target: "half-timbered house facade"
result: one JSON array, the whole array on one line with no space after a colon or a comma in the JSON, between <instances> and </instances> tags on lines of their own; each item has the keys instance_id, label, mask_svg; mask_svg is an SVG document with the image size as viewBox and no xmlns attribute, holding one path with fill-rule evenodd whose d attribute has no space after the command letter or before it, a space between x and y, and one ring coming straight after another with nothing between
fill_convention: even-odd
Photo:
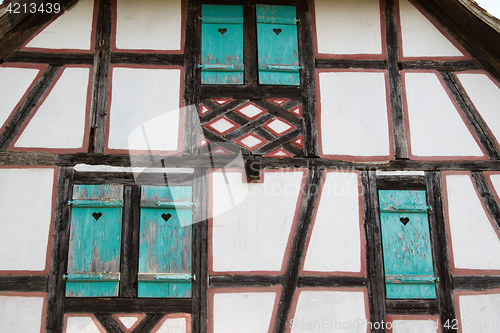
<instances>
[{"instance_id":1,"label":"half-timbered house facade","mask_svg":"<svg viewBox=\"0 0 500 333\"><path fill-rule=\"evenodd\" d=\"M500 23L469 0L20 0L11 0L0 6L0 331L21 333L56 332L294 333L301 332L498 332L500 319Z\"/></svg>"}]
</instances>

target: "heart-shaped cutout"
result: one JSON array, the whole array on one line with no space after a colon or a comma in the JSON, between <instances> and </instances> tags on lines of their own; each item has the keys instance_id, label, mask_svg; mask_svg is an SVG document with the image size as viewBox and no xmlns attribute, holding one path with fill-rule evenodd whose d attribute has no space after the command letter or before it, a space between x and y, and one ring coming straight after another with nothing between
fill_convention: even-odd
<instances>
[{"instance_id":1,"label":"heart-shaped cutout","mask_svg":"<svg viewBox=\"0 0 500 333\"><path fill-rule=\"evenodd\" d=\"M400 218L400 220L403 224L404 225L406 226L409 222L409 218L407 217L402 218L404 217Z\"/></svg>"},{"instance_id":2,"label":"heart-shaped cutout","mask_svg":"<svg viewBox=\"0 0 500 333\"><path fill-rule=\"evenodd\" d=\"M218 30L221 35L224 35L227 31L227 29L225 28L219 28Z\"/></svg>"},{"instance_id":3,"label":"heart-shaped cutout","mask_svg":"<svg viewBox=\"0 0 500 333\"><path fill-rule=\"evenodd\" d=\"M96 221L102 216L102 213L98 212L94 212L93 214L92 212L92 215Z\"/></svg>"},{"instance_id":4,"label":"heart-shaped cutout","mask_svg":"<svg viewBox=\"0 0 500 333\"><path fill-rule=\"evenodd\" d=\"M173 216L170 214L162 214L161 217L166 221L167 221Z\"/></svg>"},{"instance_id":5,"label":"heart-shaped cutout","mask_svg":"<svg viewBox=\"0 0 500 333\"><path fill-rule=\"evenodd\" d=\"M282 30L278 28L274 28L273 30L276 35L279 35L282 31Z\"/></svg>"}]
</instances>

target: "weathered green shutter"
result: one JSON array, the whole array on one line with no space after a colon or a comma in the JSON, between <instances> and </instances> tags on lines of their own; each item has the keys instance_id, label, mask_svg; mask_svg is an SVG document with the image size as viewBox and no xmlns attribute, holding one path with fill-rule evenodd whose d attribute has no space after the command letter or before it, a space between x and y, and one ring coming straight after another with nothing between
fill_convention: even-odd
<instances>
[{"instance_id":1,"label":"weathered green shutter","mask_svg":"<svg viewBox=\"0 0 500 333\"><path fill-rule=\"evenodd\" d=\"M256 5L257 23L258 54L259 70L259 80L260 84L273 85L300 85L298 46L297 37L297 29L296 8L292 6L262 5Z\"/></svg>"},{"instance_id":2,"label":"weathered green shutter","mask_svg":"<svg viewBox=\"0 0 500 333\"><path fill-rule=\"evenodd\" d=\"M192 188L187 186L143 186L141 198L139 260L138 297L191 297L191 277L192 205Z\"/></svg>"},{"instance_id":3,"label":"weathered green shutter","mask_svg":"<svg viewBox=\"0 0 500 333\"><path fill-rule=\"evenodd\" d=\"M69 202L71 206L71 217L70 238L68 258L68 273L66 277L66 296L86 297L113 296L118 296L119 279L122 213L122 187L117 185L75 185L73 189L73 200Z\"/></svg>"},{"instance_id":4,"label":"weathered green shutter","mask_svg":"<svg viewBox=\"0 0 500 333\"><path fill-rule=\"evenodd\" d=\"M436 279L434 275L428 218L428 210L431 208L426 205L425 191L407 191L379 190L379 196L384 264L386 284L386 294L388 299L431 299L436 298L435 283Z\"/></svg>"},{"instance_id":5,"label":"weathered green shutter","mask_svg":"<svg viewBox=\"0 0 500 333\"><path fill-rule=\"evenodd\" d=\"M244 70L243 57L243 7L234 5L202 5L202 25L201 66L201 80L202 84L244 84L243 74Z\"/></svg>"}]
</instances>

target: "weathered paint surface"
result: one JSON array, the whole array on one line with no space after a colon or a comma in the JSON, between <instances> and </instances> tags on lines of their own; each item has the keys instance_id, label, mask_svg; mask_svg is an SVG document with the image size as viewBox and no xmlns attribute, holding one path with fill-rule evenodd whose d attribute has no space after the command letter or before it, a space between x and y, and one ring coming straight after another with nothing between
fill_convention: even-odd
<instances>
[{"instance_id":1,"label":"weathered paint surface","mask_svg":"<svg viewBox=\"0 0 500 333\"><path fill-rule=\"evenodd\" d=\"M160 207L141 207L141 217L139 255L139 274L144 273L152 274L154 278L145 280L139 276L138 297L191 297L191 280L175 282L162 280L161 273L178 273L191 274L192 209L188 208L167 209ZM155 201L192 202L192 188L187 186L143 186L141 196L142 200ZM160 278L155 278L153 273L160 273Z\"/></svg>"},{"instance_id":2,"label":"weathered paint surface","mask_svg":"<svg viewBox=\"0 0 500 333\"><path fill-rule=\"evenodd\" d=\"M381 26L380 5L379 0L359 0L355 1L347 0L314 0L315 11L318 53L323 54L382 54L382 39Z\"/></svg>"},{"instance_id":3,"label":"weathered paint surface","mask_svg":"<svg viewBox=\"0 0 500 333\"><path fill-rule=\"evenodd\" d=\"M121 199L116 196L121 194L122 188L117 185L74 185L74 192L76 199L97 201L95 207L79 206L76 200L72 207L71 216L71 230L69 248L68 273L76 273L78 277L82 274L98 276L98 278L82 280L68 278L66 285L66 295L78 297L117 296L119 281L99 278L99 273L118 273L120 269L120 255L122 215ZM108 201L121 206L117 207L99 206L99 201Z\"/></svg>"},{"instance_id":4,"label":"weathered paint surface","mask_svg":"<svg viewBox=\"0 0 500 333\"><path fill-rule=\"evenodd\" d=\"M244 84L243 73L244 69L243 58L243 6L233 5L202 5L202 46L201 55L202 59L201 80L202 84Z\"/></svg>"},{"instance_id":5,"label":"weathered paint surface","mask_svg":"<svg viewBox=\"0 0 500 333\"><path fill-rule=\"evenodd\" d=\"M1 218L0 247L0 270L16 270L43 271L46 267L48 242L52 211L52 197L54 177L54 169L0 169L0 214Z\"/></svg>"},{"instance_id":6,"label":"weathered paint surface","mask_svg":"<svg viewBox=\"0 0 500 333\"><path fill-rule=\"evenodd\" d=\"M388 118L386 84L384 73L360 72L321 72L319 76L321 111L320 119L322 152L326 155L373 156L386 156L390 154L389 122Z\"/></svg>"},{"instance_id":7,"label":"weathered paint surface","mask_svg":"<svg viewBox=\"0 0 500 333\"><path fill-rule=\"evenodd\" d=\"M479 113L489 128L496 139L497 143L500 142L500 112L498 112L498 107L500 104L500 87L498 82L493 81L488 75L480 73L468 74L457 74L457 77Z\"/></svg>"},{"instance_id":8,"label":"weathered paint surface","mask_svg":"<svg viewBox=\"0 0 500 333\"><path fill-rule=\"evenodd\" d=\"M44 297L29 297L0 295L0 331L4 332L27 333L38 333L42 332L41 328L42 322L42 317L44 302Z\"/></svg>"},{"instance_id":9,"label":"weathered paint surface","mask_svg":"<svg viewBox=\"0 0 500 333\"><path fill-rule=\"evenodd\" d=\"M450 226L451 240L453 255L454 267L457 268L479 270L493 269L500 270L500 242L497 232L492 225L477 193L471 179L468 175L447 175L446 180L448 207L448 214Z\"/></svg>"},{"instance_id":10,"label":"weathered paint surface","mask_svg":"<svg viewBox=\"0 0 500 333\"><path fill-rule=\"evenodd\" d=\"M442 56L451 57L464 56L437 28L422 14L407 0L399 0L401 22L403 53L404 57L440 57Z\"/></svg>"},{"instance_id":11,"label":"weathered paint surface","mask_svg":"<svg viewBox=\"0 0 500 333\"><path fill-rule=\"evenodd\" d=\"M297 37L296 9L294 6L256 5L257 25L257 40L259 72L259 83L269 85L300 85L299 62L298 46Z\"/></svg>"},{"instance_id":12,"label":"weathered paint surface","mask_svg":"<svg viewBox=\"0 0 500 333\"><path fill-rule=\"evenodd\" d=\"M437 318L434 320L392 320L392 333L438 333L438 329Z\"/></svg>"},{"instance_id":13,"label":"weathered paint surface","mask_svg":"<svg viewBox=\"0 0 500 333\"><path fill-rule=\"evenodd\" d=\"M459 309L458 314L459 325L462 333L495 333L499 331L500 321L500 290L496 289L495 288L494 293L490 293L482 295L476 294L458 296Z\"/></svg>"},{"instance_id":14,"label":"weathered paint surface","mask_svg":"<svg viewBox=\"0 0 500 333\"><path fill-rule=\"evenodd\" d=\"M380 215L381 221L384 265L386 280L386 290L387 298L405 299L412 298L436 298L431 246L425 191L403 191L379 190ZM418 281L418 278L428 279L428 282Z\"/></svg>"},{"instance_id":15,"label":"weathered paint surface","mask_svg":"<svg viewBox=\"0 0 500 333\"><path fill-rule=\"evenodd\" d=\"M85 135L85 124L88 95L89 73L89 68L75 68L66 68L46 98L42 103L14 145L16 147L49 148L81 148L83 145L83 139Z\"/></svg>"},{"instance_id":16,"label":"weathered paint surface","mask_svg":"<svg viewBox=\"0 0 500 333\"><path fill-rule=\"evenodd\" d=\"M80 0L72 7L68 11L64 13L49 25L26 45L27 48L64 49L85 50L90 50L91 46L92 33L92 25L94 5L94 0Z\"/></svg>"},{"instance_id":17,"label":"weathered paint surface","mask_svg":"<svg viewBox=\"0 0 500 333\"><path fill-rule=\"evenodd\" d=\"M215 293L213 303L213 327L211 332L217 333L221 332L258 333L268 333L270 330L270 326L273 310L277 295L275 292L243 292L239 293L237 288L234 293Z\"/></svg>"},{"instance_id":18,"label":"weathered paint surface","mask_svg":"<svg viewBox=\"0 0 500 333\"><path fill-rule=\"evenodd\" d=\"M143 0L139 1L131 0L117 0L117 7L116 30L116 48L121 49L152 50L181 50L181 27L182 17L180 0L159 1L157 0Z\"/></svg>"},{"instance_id":19,"label":"weathered paint surface","mask_svg":"<svg viewBox=\"0 0 500 333\"><path fill-rule=\"evenodd\" d=\"M113 149L156 150L164 150L169 151L177 149L180 126L180 87L181 73L179 69L164 69L126 68L119 67L112 70L112 87L108 148Z\"/></svg>"},{"instance_id":20,"label":"weathered paint surface","mask_svg":"<svg viewBox=\"0 0 500 333\"><path fill-rule=\"evenodd\" d=\"M40 70L38 69L4 67L0 67L0 127L2 127L13 111L15 107L19 102L38 74Z\"/></svg>"},{"instance_id":21,"label":"weathered paint surface","mask_svg":"<svg viewBox=\"0 0 500 333\"><path fill-rule=\"evenodd\" d=\"M484 155L459 114L459 112L442 85L436 73L405 73L404 78L410 136L411 154L417 156L480 156Z\"/></svg>"},{"instance_id":22,"label":"weathered paint surface","mask_svg":"<svg viewBox=\"0 0 500 333\"><path fill-rule=\"evenodd\" d=\"M361 249L359 205L358 177L357 173L339 172L328 172L322 190L311 238L307 250L304 266L304 271L337 272L361 272Z\"/></svg>"},{"instance_id":23,"label":"weathered paint surface","mask_svg":"<svg viewBox=\"0 0 500 333\"><path fill-rule=\"evenodd\" d=\"M365 292L361 291L350 291L322 290L318 288L317 290L305 290L297 289L296 292L300 292L297 303L296 309L293 317L290 316L287 327L287 332L297 333L306 332L340 332L363 333L368 332L366 324L368 320L367 315L367 304L365 304ZM338 324L342 328L342 323L348 323L348 329L339 329Z\"/></svg>"}]
</instances>

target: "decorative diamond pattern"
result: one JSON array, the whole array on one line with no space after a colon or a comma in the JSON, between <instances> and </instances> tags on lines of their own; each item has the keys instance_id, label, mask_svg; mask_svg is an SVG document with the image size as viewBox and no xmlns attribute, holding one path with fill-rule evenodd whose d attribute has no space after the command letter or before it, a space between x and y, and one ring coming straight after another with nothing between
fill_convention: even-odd
<instances>
[{"instance_id":1,"label":"decorative diamond pattern","mask_svg":"<svg viewBox=\"0 0 500 333\"><path fill-rule=\"evenodd\" d=\"M280 148L273 151L272 152L265 155L263 156L266 157L272 157L283 158L288 157L292 157L294 156L285 150L281 148Z\"/></svg>"},{"instance_id":2,"label":"decorative diamond pattern","mask_svg":"<svg viewBox=\"0 0 500 333\"><path fill-rule=\"evenodd\" d=\"M304 143L303 136L300 136L291 141L291 143L300 148L304 148Z\"/></svg>"},{"instance_id":3,"label":"decorative diamond pattern","mask_svg":"<svg viewBox=\"0 0 500 333\"><path fill-rule=\"evenodd\" d=\"M256 149L260 147L266 143L267 141L261 138L253 133L250 133L234 141L243 147L251 151Z\"/></svg>"},{"instance_id":4,"label":"decorative diamond pattern","mask_svg":"<svg viewBox=\"0 0 500 333\"><path fill-rule=\"evenodd\" d=\"M200 115L203 115L211 111L211 109L210 109L206 106L202 104L200 106L200 112L199 110Z\"/></svg>"},{"instance_id":5,"label":"decorative diamond pattern","mask_svg":"<svg viewBox=\"0 0 500 333\"><path fill-rule=\"evenodd\" d=\"M269 101L280 106L288 100L289 99L266 99Z\"/></svg>"},{"instance_id":6,"label":"decorative diamond pattern","mask_svg":"<svg viewBox=\"0 0 500 333\"><path fill-rule=\"evenodd\" d=\"M257 118L266 113L266 111L258 107L251 103L248 103L244 105L244 106L237 109L234 111L242 115L246 118L250 120L253 120Z\"/></svg>"},{"instance_id":7,"label":"decorative diamond pattern","mask_svg":"<svg viewBox=\"0 0 500 333\"><path fill-rule=\"evenodd\" d=\"M224 117L220 117L209 123L205 126L220 135L223 135L230 132L238 127L238 125L234 122Z\"/></svg>"},{"instance_id":8,"label":"decorative diamond pattern","mask_svg":"<svg viewBox=\"0 0 500 333\"><path fill-rule=\"evenodd\" d=\"M263 126L277 136L280 136L288 132L294 128L296 127L292 125L285 121L281 119L277 118L269 121Z\"/></svg>"}]
</instances>

